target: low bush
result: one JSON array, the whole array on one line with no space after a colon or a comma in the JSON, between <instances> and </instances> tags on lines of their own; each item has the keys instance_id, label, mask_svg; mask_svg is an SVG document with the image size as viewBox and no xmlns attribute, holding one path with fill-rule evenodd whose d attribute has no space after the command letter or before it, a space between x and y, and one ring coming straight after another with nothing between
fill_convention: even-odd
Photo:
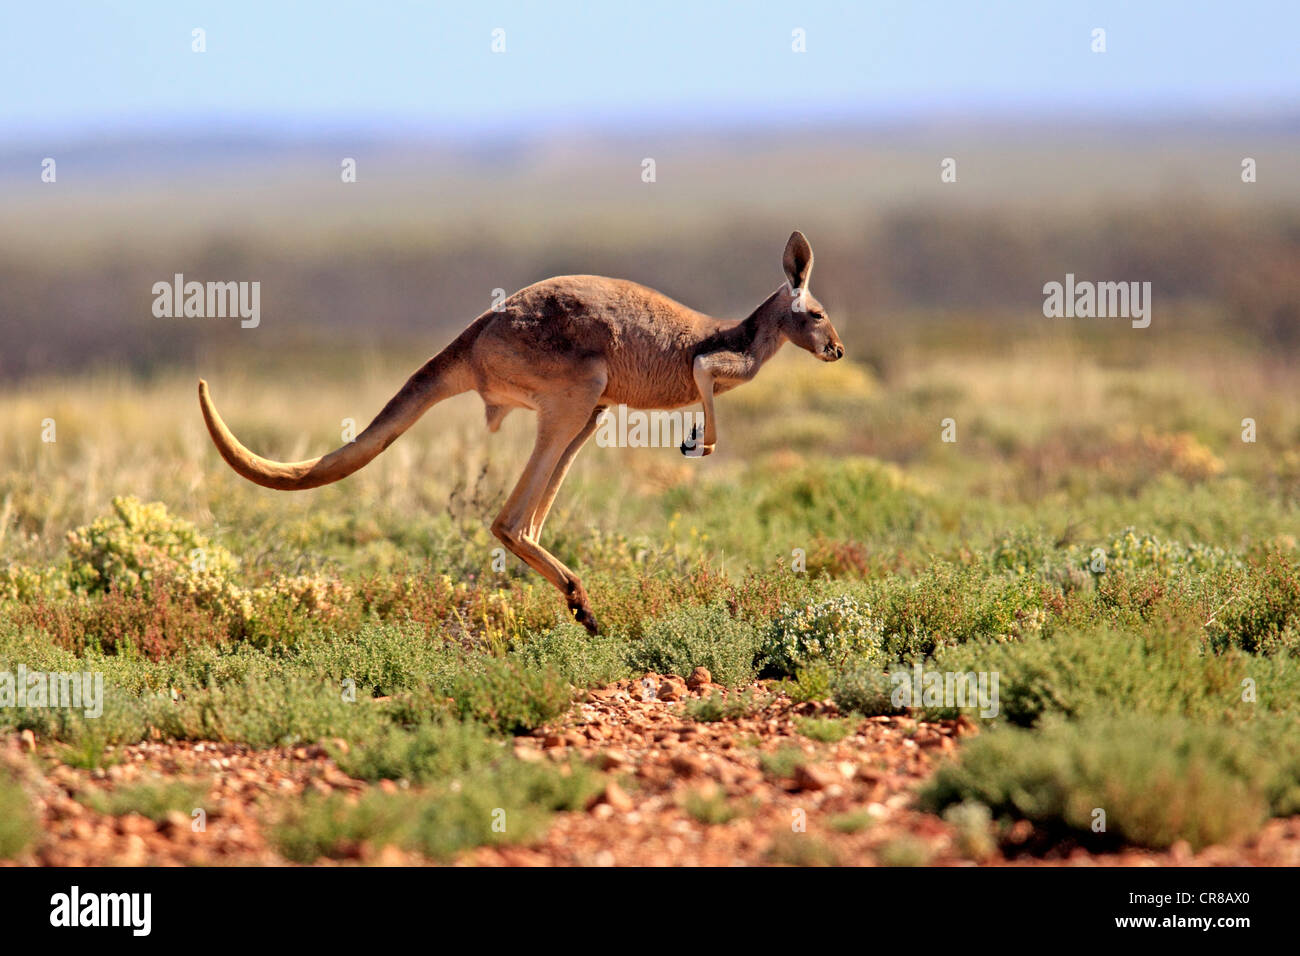
<instances>
[{"instance_id":1,"label":"low bush","mask_svg":"<svg viewBox=\"0 0 1300 956\"><path fill-rule=\"evenodd\" d=\"M37 838L39 830L30 800L10 768L0 765L0 859L12 860L20 856Z\"/></svg>"},{"instance_id":2,"label":"low bush","mask_svg":"<svg viewBox=\"0 0 1300 956\"><path fill-rule=\"evenodd\" d=\"M972 644L941 650L925 668L956 673L982 672L998 675L999 718L1021 726L1032 726L1048 715L1078 718L1125 714L1241 720L1300 707L1300 675L1283 663L1239 653L1218 655L1204 653L1196 635L1152 631L1138 633L1100 629L1011 644ZM926 717L956 717L955 707L924 707Z\"/></svg>"},{"instance_id":3,"label":"low bush","mask_svg":"<svg viewBox=\"0 0 1300 956\"><path fill-rule=\"evenodd\" d=\"M893 684L888 674L872 661L852 661L842 670L834 674L831 683L831 698L840 711L868 716L873 716L900 713L900 709L892 703Z\"/></svg>"},{"instance_id":4,"label":"low bush","mask_svg":"<svg viewBox=\"0 0 1300 956\"><path fill-rule=\"evenodd\" d=\"M1104 836L1145 847L1163 848L1182 838L1195 848L1239 838L1255 830L1269 814L1292 811L1298 778L1295 759L1279 764L1256 732L1180 719L1142 716L1068 721L1052 718L1033 731L1007 727L983 733L966 744L957 761L942 765L920 796L924 807L936 811L970 800L986 805L996 816L1028 820L1057 836L1069 834L1085 841L1097 839L1093 824L1104 819ZM1269 735L1277 743L1280 727ZM1285 732L1296 730L1291 721Z\"/></svg>"},{"instance_id":5,"label":"low bush","mask_svg":"<svg viewBox=\"0 0 1300 956\"><path fill-rule=\"evenodd\" d=\"M440 781L487 765L503 756L504 750L499 741L489 738L485 730L477 725L444 719L407 730L399 727L389 727L374 737L349 744L346 748L332 747L333 756L343 771L354 778L370 781L386 779L424 783Z\"/></svg>"},{"instance_id":6,"label":"low bush","mask_svg":"<svg viewBox=\"0 0 1300 956\"><path fill-rule=\"evenodd\" d=\"M83 803L98 812L116 817L134 813L160 824L171 812L179 812L190 818L194 809L203 807L209 789L202 784L179 781L166 782L147 782L115 787L111 790L92 790L84 792L77 797Z\"/></svg>"},{"instance_id":7,"label":"low bush","mask_svg":"<svg viewBox=\"0 0 1300 956\"><path fill-rule=\"evenodd\" d=\"M527 667L514 660L479 656L455 677L449 690L457 712L462 719L473 719L504 734L524 733L558 717L566 711L572 699L571 685L557 672L549 668L537 669Z\"/></svg>"},{"instance_id":8,"label":"low bush","mask_svg":"<svg viewBox=\"0 0 1300 956\"><path fill-rule=\"evenodd\" d=\"M760 648L758 632L753 625L732 616L724 605L716 603L702 607L687 607L646 624L643 637L632 649L631 658L634 669L687 676L699 665L707 668L715 682L732 688L750 684L757 674L756 658Z\"/></svg>"},{"instance_id":9,"label":"low bush","mask_svg":"<svg viewBox=\"0 0 1300 956\"><path fill-rule=\"evenodd\" d=\"M550 668L574 685L579 688L599 687L633 675L628 660L630 648L626 641L604 635L592 636L576 623L563 622L544 632L521 641L513 653L524 666L531 668Z\"/></svg>"},{"instance_id":10,"label":"low bush","mask_svg":"<svg viewBox=\"0 0 1300 956\"><path fill-rule=\"evenodd\" d=\"M599 777L581 764L530 764L505 756L489 771L474 769L430 790L391 793L371 790L356 801L337 794L326 797L314 796L288 809L271 834L276 847L290 860L308 863L322 857L341 858L359 856L363 847L394 845L443 862L474 846L525 842L541 832L553 811L579 809L600 789Z\"/></svg>"},{"instance_id":11,"label":"low bush","mask_svg":"<svg viewBox=\"0 0 1300 956\"><path fill-rule=\"evenodd\" d=\"M783 606L766 631L759 651L766 672L782 675L794 675L800 668L817 661L824 661L833 666L842 666L850 655L867 660L880 660L882 653L881 625L872 618L870 608L848 595L842 595L802 607Z\"/></svg>"}]
</instances>

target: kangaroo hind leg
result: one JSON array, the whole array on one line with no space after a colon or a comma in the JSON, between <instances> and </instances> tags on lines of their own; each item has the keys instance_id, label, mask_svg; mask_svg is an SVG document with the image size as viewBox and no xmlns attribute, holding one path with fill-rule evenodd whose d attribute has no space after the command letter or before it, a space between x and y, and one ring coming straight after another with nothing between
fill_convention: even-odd
<instances>
[{"instance_id":1,"label":"kangaroo hind leg","mask_svg":"<svg viewBox=\"0 0 1300 956\"><path fill-rule=\"evenodd\" d=\"M589 402L575 402L570 394L565 402L544 402L538 410L538 431L535 446L523 473L492 526L492 532L509 550L553 584L561 593L577 621L594 635L599 630L582 582L573 572L538 543L534 533L534 516L546 497L562 461L566 467L582 443L576 440L587 431L595 417L595 406L604 385L603 379L593 383ZM554 488L564 476L560 472Z\"/></svg>"},{"instance_id":2,"label":"kangaroo hind leg","mask_svg":"<svg viewBox=\"0 0 1300 956\"><path fill-rule=\"evenodd\" d=\"M534 541L539 541L542 529L561 486L565 479L574 459L596 430L600 416L605 411L605 406L598 406L593 411L587 423L582 430L568 445L553 472L543 495L535 507L529 520L528 535Z\"/></svg>"}]
</instances>

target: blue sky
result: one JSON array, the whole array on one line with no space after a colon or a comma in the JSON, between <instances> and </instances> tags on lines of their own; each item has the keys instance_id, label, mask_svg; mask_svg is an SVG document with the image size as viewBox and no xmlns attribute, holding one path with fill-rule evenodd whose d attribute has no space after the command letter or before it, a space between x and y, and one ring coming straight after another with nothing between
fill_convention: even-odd
<instances>
[{"instance_id":1,"label":"blue sky","mask_svg":"<svg viewBox=\"0 0 1300 956\"><path fill-rule=\"evenodd\" d=\"M1082 2L1078 0L851 2L531 2L182 2L161 0L11 3L4 6L0 43L0 138L12 140L32 135L86 136L145 129L202 130L214 123L267 123L289 130L368 127L441 133L548 123L628 124L646 121L790 123L845 117L908 117L930 113L1086 112L1145 115L1153 111L1218 118L1295 109L1300 100L1300 3L1284 0ZM1107 53L1088 49L1093 27L1106 28ZM206 29L207 53L190 52L193 27ZM791 52L791 30L806 30L807 53ZM505 29L506 54L491 53L491 30Z\"/></svg>"}]
</instances>

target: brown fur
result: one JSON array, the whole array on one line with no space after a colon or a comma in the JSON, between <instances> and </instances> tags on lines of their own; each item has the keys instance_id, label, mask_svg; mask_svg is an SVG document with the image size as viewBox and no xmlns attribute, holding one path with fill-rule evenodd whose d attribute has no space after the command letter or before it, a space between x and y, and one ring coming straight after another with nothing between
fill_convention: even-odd
<instances>
[{"instance_id":1,"label":"brown fur","mask_svg":"<svg viewBox=\"0 0 1300 956\"><path fill-rule=\"evenodd\" d=\"M199 383L200 403L207 427L224 460L243 477L269 488L303 490L340 480L367 464L439 400L474 389L485 401L488 428L495 432L510 409L529 408L538 412L538 439L523 474L491 529L509 549L560 589L577 620L595 634L597 627L581 580L538 543L544 522L574 457L596 429L599 415L609 405L623 404L638 409L670 409L703 402L705 431L681 451L690 456L709 455L717 444L713 397L749 380L787 339L829 362L842 357L843 346L820 304L807 290L813 262L812 250L801 232L793 233L782 260L788 281L744 320L719 320L688 308L651 289L628 281L594 276L566 276L543 280L512 295L499 309L485 313L412 376L355 441L319 458L293 463L275 462L253 454L234 437L217 413L204 380Z\"/></svg>"}]
</instances>

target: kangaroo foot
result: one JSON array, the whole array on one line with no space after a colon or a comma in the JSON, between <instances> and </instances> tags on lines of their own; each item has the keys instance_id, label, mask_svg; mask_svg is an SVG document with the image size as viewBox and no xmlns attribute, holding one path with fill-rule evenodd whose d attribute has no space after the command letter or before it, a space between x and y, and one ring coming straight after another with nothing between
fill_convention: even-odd
<instances>
[{"instance_id":1,"label":"kangaroo foot","mask_svg":"<svg viewBox=\"0 0 1300 956\"><path fill-rule=\"evenodd\" d=\"M680 445L680 452L687 457L702 457L712 454L715 448L715 444L704 444L699 441L700 436L698 426L692 426L690 437Z\"/></svg>"},{"instance_id":2,"label":"kangaroo foot","mask_svg":"<svg viewBox=\"0 0 1300 956\"><path fill-rule=\"evenodd\" d=\"M575 621L580 624L593 636L599 635L599 626L592 610L588 607L571 607Z\"/></svg>"},{"instance_id":3,"label":"kangaroo foot","mask_svg":"<svg viewBox=\"0 0 1300 956\"><path fill-rule=\"evenodd\" d=\"M584 589L581 584L576 581L570 584L569 590L566 600L569 610L573 613L575 621L580 624L593 636L599 634L599 627Z\"/></svg>"}]
</instances>

